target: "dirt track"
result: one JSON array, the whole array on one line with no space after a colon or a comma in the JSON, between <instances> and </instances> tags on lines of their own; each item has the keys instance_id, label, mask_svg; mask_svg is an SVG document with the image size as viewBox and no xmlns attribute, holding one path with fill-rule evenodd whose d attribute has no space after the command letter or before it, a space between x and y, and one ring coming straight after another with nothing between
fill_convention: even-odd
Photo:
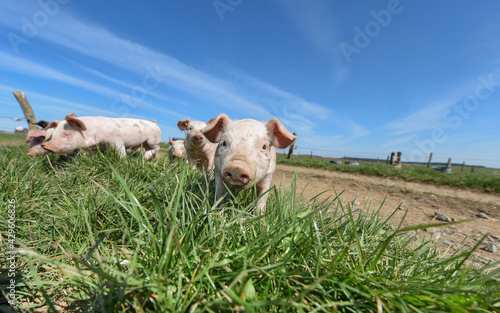
<instances>
[{"instance_id":1,"label":"dirt track","mask_svg":"<svg viewBox=\"0 0 500 313\"><path fill-rule=\"evenodd\" d=\"M468 222L447 227L443 235L446 239L441 238L445 243L441 244L442 248L454 251L467 235L466 248L472 248L484 234L490 234L481 247L485 247L487 243L496 243L497 252L488 252L482 249L478 249L476 263L487 263L493 261L500 261L500 196L423 183L409 182L399 179L365 176L363 175L277 164L277 168L272 181L280 187L285 179L285 185L289 186L295 171L297 171L297 190L302 191L307 184L304 194L308 199L324 191L328 191L319 198L334 197L333 185L338 193L343 192L340 198L343 203L355 202L355 209L361 209L366 205L371 210L378 209L386 197L381 213L385 216L393 213L400 204L403 210L399 210L392 219L394 224L399 223L406 209L409 211L402 226L408 226L441 222L434 219L435 213L443 214L457 221L468 220ZM430 228L426 233L438 238L444 228ZM485 214L489 219L477 217L481 213Z\"/></svg>"}]
</instances>

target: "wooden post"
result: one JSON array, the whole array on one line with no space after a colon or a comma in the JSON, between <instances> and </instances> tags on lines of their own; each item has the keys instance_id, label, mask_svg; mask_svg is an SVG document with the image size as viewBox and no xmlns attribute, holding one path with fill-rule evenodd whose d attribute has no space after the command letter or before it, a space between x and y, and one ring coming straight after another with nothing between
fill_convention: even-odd
<instances>
[{"instance_id":1,"label":"wooden post","mask_svg":"<svg viewBox=\"0 0 500 313\"><path fill-rule=\"evenodd\" d=\"M295 142L290 146L288 154L287 159L290 159L292 155L295 148ZM297 136L297 133L293 133L294 136Z\"/></svg>"},{"instance_id":2,"label":"wooden post","mask_svg":"<svg viewBox=\"0 0 500 313\"><path fill-rule=\"evenodd\" d=\"M449 158L447 163L447 167L450 168L451 166L451 158Z\"/></svg>"},{"instance_id":3,"label":"wooden post","mask_svg":"<svg viewBox=\"0 0 500 313\"><path fill-rule=\"evenodd\" d=\"M461 167L461 172L463 172L464 171L465 161L464 161Z\"/></svg>"},{"instance_id":4,"label":"wooden post","mask_svg":"<svg viewBox=\"0 0 500 313\"><path fill-rule=\"evenodd\" d=\"M387 156L386 165L390 164L389 163L389 158L391 157Z\"/></svg>"},{"instance_id":5,"label":"wooden post","mask_svg":"<svg viewBox=\"0 0 500 313\"><path fill-rule=\"evenodd\" d=\"M430 168L431 165L432 153L431 151L429 158L427 166L427 168Z\"/></svg>"},{"instance_id":6,"label":"wooden post","mask_svg":"<svg viewBox=\"0 0 500 313\"><path fill-rule=\"evenodd\" d=\"M312 158L313 152L314 151L311 151L310 158Z\"/></svg>"},{"instance_id":7,"label":"wooden post","mask_svg":"<svg viewBox=\"0 0 500 313\"><path fill-rule=\"evenodd\" d=\"M395 166L396 167L401 168L402 166L401 162L401 158L402 152L397 152L397 160Z\"/></svg>"},{"instance_id":8,"label":"wooden post","mask_svg":"<svg viewBox=\"0 0 500 313\"><path fill-rule=\"evenodd\" d=\"M472 165L471 172L471 173L475 173L474 172L475 167L473 166Z\"/></svg>"},{"instance_id":9,"label":"wooden post","mask_svg":"<svg viewBox=\"0 0 500 313\"><path fill-rule=\"evenodd\" d=\"M394 165L394 163L395 153L393 152L391 152L390 161L389 165L390 163L390 165Z\"/></svg>"},{"instance_id":10,"label":"wooden post","mask_svg":"<svg viewBox=\"0 0 500 313\"><path fill-rule=\"evenodd\" d=\"M377 157L377 164L379 164L379 157Z\"/></svg>"},{"instance_id":11,"label":"wooden post","mask_svg":"<svg viewBox=\"0 0 500 313\"><path fill-rule=\"evenodd\" d=\"M22 108L27 121L28 122L29 130L38 130L39 126L36 124L37 122L35 115L32 109L30 104L27 99L24 93L20 91L14 91L13 93Z\"/></svg>"}]
</instances>

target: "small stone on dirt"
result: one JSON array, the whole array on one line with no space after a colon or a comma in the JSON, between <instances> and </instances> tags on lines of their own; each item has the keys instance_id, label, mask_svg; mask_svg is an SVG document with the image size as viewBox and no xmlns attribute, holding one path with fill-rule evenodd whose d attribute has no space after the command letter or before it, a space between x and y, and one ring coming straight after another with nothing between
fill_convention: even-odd
<instances>
[{"instance_id":1,"label":"small stone on dirt","mask_svg":"<svg viewBox=\"0 0 500 313\"><path fill-rule=\"evenodd\" d=\"M496 251L496 247L494 243L489 243L482 249L488 252L495 253Z\"/></svg>"},{"instance_id":2,"label":"small stone on dirt","mask_svg":"<svg viewBox=\"0 0 500 313\"><path fill-rule=\"evenodd\" d=\"M448 222L451 222L452 220L451 218L446 215L442 214L435 213L437 214L433 217L437 220Z\"/></svg>"},{"instance_id":3,"label":"small stone on dirt","mask_svg":"<svg viewBox=\"0 0 500 313\"><path fill-rule=\"evenodd\" d=\"M486 214L482 213L479 213L477 216L477 217L485 219L489 219L489 218Z\"/></svg>"},{"instance_id":4,"label":"small stone on dirt","mask_svg":"<svg viewBox=\"0 0 500 313\"><path fill-rule=\"evenodd\" d=\"M490 237L495 240L499 240L500 238L500 236L490 234Z\"/></svg>"}]
</instances>

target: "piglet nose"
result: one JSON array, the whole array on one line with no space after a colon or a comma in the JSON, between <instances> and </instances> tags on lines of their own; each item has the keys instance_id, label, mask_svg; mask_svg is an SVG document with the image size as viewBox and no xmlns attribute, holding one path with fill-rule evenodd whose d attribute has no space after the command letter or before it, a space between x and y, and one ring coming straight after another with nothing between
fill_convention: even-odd
<instances>
[{"instance_id":1,"label":"piglet nose","mask_svg":"<svg viewBox=\"0 0 500 313\"><path fill-rule=\"evenodd\" d=\"M249 183L251 179L251 176L248 170L242 166L237 164L229 164L225 169L223 174L225 182L238 181L243 185L245 185Z\"/></svg>"},{"instance_id":2,"label":"piglet nose","mask_svg":"<svg viewBox=\"0 0 500 313\"><path fill-rule=\"evenodd\" d=\"M203 135L198 133L199 134L195 134L193 137L193 140L197 142L199 142L203 141L203 137L204 139Z\"/></svg>"}]
</instances>

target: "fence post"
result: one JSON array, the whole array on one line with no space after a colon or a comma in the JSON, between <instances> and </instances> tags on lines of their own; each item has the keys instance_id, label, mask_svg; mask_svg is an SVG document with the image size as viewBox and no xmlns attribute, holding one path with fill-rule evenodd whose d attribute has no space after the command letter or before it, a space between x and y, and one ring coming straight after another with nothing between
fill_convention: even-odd
<instances>
[{"instance_id":1,"label":"fence post","mask_svg":"<svg viewBox=\"0 0 500 313\"><path fill-rule=\"evenodd\" d=\"M451 168L451 158L449 158L447 163L447 167L450 168Z\"/></svg>"},{"instance_id":2,"label":"fence post","mask_svg":"<svg viewBox=\"0 0 500 313\"><path fill-rule=\"evenodd\" d=\"M395 166L400 168L401 166L402 168L401 159L402 152L397 152L397 160Z\"/></svg>"},{"instance_id":3,"label":"fence post","mask_svg":"<svg viewBox=\"0 0 500 313\"><path fill-rule=\"evenodd\" d=\"M391 152L390 161L389 165L390 163L390 165L394 165L394 163L395 153L393 152Z\"/></svg>"},{"instance_id":4,"label":"fence post","mask_svg":"<svg viewBox=\"0 0 500 313\"><path fill-rule=\"evenodd\" d=\"M25 95L22 91L13 91L13 93L17 100L21 106L26 119L28 123L28 126L29 130L38 130L39 126L36 124L37 122L35 115L30 104L27 99Z\"/></svg>"},{"instance_id":5,"label":"fence post","mask_svg":"<svg viewBox=\"0 0 500 313\"><path fill-rule=\"evenodd\" d=\"M288 154L287 159L290 159L292 155L295 148L295 142L290 146ZM297 133L293 133L294 136L297 136Z\"/></svg>"},{"instance_id":6,"label":"fence post","mask_svg":"<svg viewBox=\"0 0 500 313\"><path fill-rule=\"evenodd\" d=\"M432 153L431 151L429 158L427 166L427 168L430 168L431 165Z\"/></svg>"},{"instance_id":7,"label":"fence post","mask_svg":"<svg viewBox=\"0 0 500 313\"><path fill-rule=\"evenodd\" d=\"M463 172L464 171L465 161L464 161L461 168L461 172Z\"/></svg>"}]
</instances>

